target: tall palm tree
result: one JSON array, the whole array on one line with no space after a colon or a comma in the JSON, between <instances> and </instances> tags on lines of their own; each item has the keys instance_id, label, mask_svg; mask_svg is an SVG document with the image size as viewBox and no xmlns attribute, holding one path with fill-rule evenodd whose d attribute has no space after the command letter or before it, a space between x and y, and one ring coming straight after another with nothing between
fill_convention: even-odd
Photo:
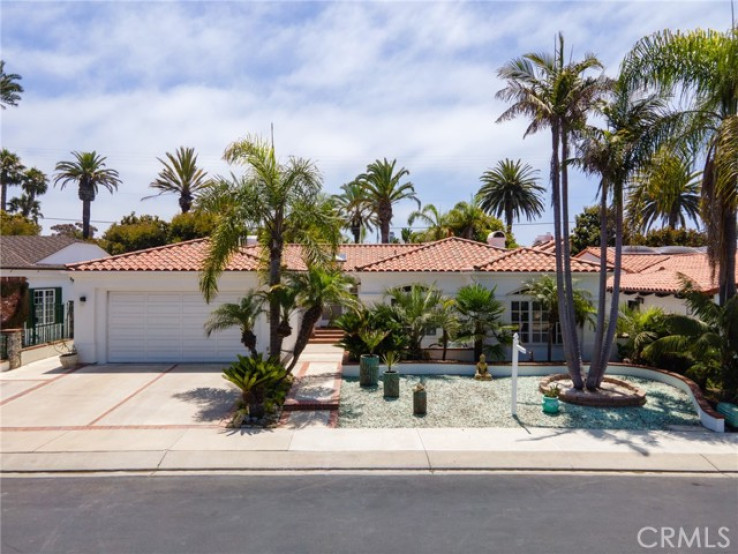
<instances>
[{"instance_id":1,"label":"tall palm tree","mask_svg":"<svg viewBox=\"0 0 738 554\"><path fill-rule=\"evenodd\" d=\"M382 161L378 160L368 165L366 172L358 176L357 180L361 183L376 215L381 235L381 243L389 243L390 226L393 215L393 205L405 199L416 201L419 210L421 205L412 183L408 182L401 183L402 179L409 175L409 170L403 167L396 170L396 159L389 162L385 157Z\"/></svg>"},{"instance_id":2,"label":"tall palm tree","mask_svg":"<svg viewBox=\"0 0 738 554\"><path fill-rule=\"evenodd\" d=\"M343 274L339 269L312 264L308 267L307 271L291 273L287 277L287 286L295 290L297 305L302 311L302 318L294 347L292 360L287 369L291 372L308 343L311 335L326 306L333 305L356 307L357 303L349 288L355 283L352 278Z\"/></svg>"},{"instance_id":3,"label":"tall palm tree","mask_svg":"<svg viewBox=\"0 0 738 554\"><path fill-rule=\"evenodd\" d=\"M376 218L371 205L363 187L358 181L354 180L341 186L343 192L333 197L337 204L338 209L345 223L345 227L349 229L356 244L361 242L363 233L372 229L376 222Z\"/></svg>"},{"instance_id":4,"label":"tall palm tree","mask_svg":"<svg viewBox=\"0 0 738 554\"><path fill-rule=\"evenodd\" d=\"M579 146L579 162L587 173L600 175L600 267L597 318L593 353L587 378L587 388L592 389L599 387L606 371L615 336L619 302L619 287L622 271L622 252L624 228L624 208L623 195L625 187L635 173L649 163L652 155L672 129L672 120L664 114L665 103L660 97L631 91L624 81L613 83L613 90L607 102L601 103L598 110L605 123L605 128L588 127L582 131L582 140ZM609 317L606 322L607 249L608 225L608 211L614 207L615 214L615 252L613 272L613 291L611 295Z\"/></svg>"},{"instance_id":5,"label":"tall palm tree","mask_svg":"<svg viewBox=\"0 0 738 554\"><path fill-rule=\"evenodd\" d=\"M699 29L685 32L665 30L641 39L627 56L623 64L623 75L633 85L654 87L665 92L680 91L683 97L692 100L684 112L689 122L686 138L701 145L705 153L705 163L702 178L702 216L708 236L708 253L713 269L717 270L720 302L724 304L736 294L735 270L738 233L738 137L735 133L738 129L738 28L723 32Z\"/></svg>"},{"instance_id":6,"label":"tall palm tree","mask_svg":"<svg viewBox=\"0 0 738 554\"><path fill-rule=\"evenodd\" d=\"M4 67L5 63L5 60L0 60L0 106L4 110L8 106L17 106L21 98L20 94L24 92L24 88L17 82L23 78L17 74L7 74Z\"/></svg>"},{"instance_id":7,"label":"tall palm tree","mask_svg":"<svg viewBox=\"0 0 738 554\"><path fill-rule=\"evenodd\" d=\"M662 148L643 171L638 174L629 190L626 209L631 227L644 233L659 220L669 228L673 230L680 226L684 228L689 218L697 225L699 218L700 192L701 173L692 171L689 162L682 156L666 148Z\"/></svg>"},{"instance_id":8,"label":"tall palm tree","mask_svg":"<svg viewBox=\"0 0 738 554\"><path fill-rule=\"evenodd\" d=\"M525 295L534 299L547 314L547 361L552 361L552 348L556 334L556 328L560 321L559 317L557 288L555 279L550 276L544 276L528 282L525 287ZM574 289L575 319L577 326L581 328L592 321L595 310L588 292L578 289Z\"/></svg>"},{"instance_id":9,"label":"tall palm tree","mask_svg":"<svg viewBox=\"0 0 738 554\"><path fill-rule=\"evenodd\" d=\"M224 303L214 310L204 326L208 338L213 332L223 330L233 327L239 327L241 334L241 343L249 350L253 356L257 356L257 340L254 329L258 316L263 313L264 296L258 292L251 291L241 299L239 303Z\"/></svg>"},{"instance_id":10,"label":"tall palm tree","mask_svg":"<svg viewBox=\"0 0 738 554\"><path fill-rule=\"evenodd\" d=\"M484 172L480 178L483 183L478 193L480 206L486 213L500 217L504 216L508 237L512 232L513 218L520 219L521 215L525 215L528 221L543 214L544 207L540 196L545 192L544 188L537 184L537 171L527 164L523 165L521 160L514 161L507 159L498 162L497 166Z\"/></svg>"},{"instance_id":11,"label":"tall palm tree","mask_svg":"<svg viewBox=\"0 0 738 554\"><path fill-rule=\"evenodd\" d=\"M90 227L90 213L91 203L95 200L99 187L103 187L112 193L116 190L121 182L117 170L106 168L105 157L99 156L95 151L89 152L74 152L72 154L76 160L57 162L55 169L54 185L61 183L62 190L68 183L78 183L78 195L83 204L83 239L91 238Z\"/></svg>"},{"instance_id":12,"label":"tall palm tree","mask_svg":"<svg viewBox=\"0 0 738 554\"><path fill-rule=\"evenodd\" d=\"M241 239L251 228L260 228L259 238L265 253L267 280L270 356L280 356L283 339L287 330L283 323L283 311L280 296L282 289L282 267L285 242L288 236L302 244L305 257L312 262L328 259L334 255L340 240L340 222L333 212L333 203L320 194L322 179L315 165L309 160L291 157L284 163L279 162L272 144L258 137L249 137L244 140L232 143L225 151L224 158L230 163L237 163L245 167L245 175L220 181L219 188L229 192L230 202L221 204L222 210L212 237L200 279L200 287L207 301L211 300L218 291L218 279L230 258L241 246Z\"/></svg>"},{"instance_id":13,"label":"tall palm tree","mask_svg":"<svg viewBox=\"0 0 738 554\"><path fill-rule=\"evenodd\" d=\"M7 186L21 185L23 181L23 174L26 168L22 164L20 159L16 154L5 149L0 150L0 181L1 193L0 210L6 211L7 207Z\"/></svg>"},{"instance_id":14,"label":"tall palm tree","mask_svg":"<svg viewBox=\"0 0 738 554\"><path fill-rule=\"evenodd\" d=\"M143 197L147 199L164 194L179 194L179 203L182 213L187 213L190 209L194 199L198 193L207 183L207 175L205 171L197 166L197 157L194 148L179 147L174 154L167 152L166 156L167 160L156 158L164 166L156 179L149 186L160 191L158 195Z\"/></svg>"},{"instance_id":15,"label":"tall palm tree","mask_svg":"<svg viewBox=\"0 0 738 554\"><path fill-rule=\"evenodd\" d=\"M581 354L575 325L571 267L571 249L569 241L568 186L568 169L572 136L584 125L587 115L609 84L604 77L584 76L585 72L594 69L601 69L602 65L594 55L587 53L582 61L564 63L564 40L561 34L553 55L530 53L506 63L497 73L506 82L506 87L497 92L497 98L513 103L496 121L501 122L523 115L532 119L523 136L540 131L546 127L550 128L552 149L550 169L557 271L557 289L560 295L559 306L564 346L569 372L575 388L580 389L585 385L581 376Z\"/></svg>"},{"instance_id":16,"label":"tall palm tree","mask_svg":"<svg viewBox=\"0 0 738 554\"><path fill-rule=\"evenodd\" d=\"M428 227L422 234L422 239L431 241L438 240L448 237L452 232L447 223L447 219L444 214L437 209L435 205L431 204L427 204L420 210L413 211L409 216L408 221L408 225L412 227L415 222L419 220Z\"/></svg>"}]
</instances>

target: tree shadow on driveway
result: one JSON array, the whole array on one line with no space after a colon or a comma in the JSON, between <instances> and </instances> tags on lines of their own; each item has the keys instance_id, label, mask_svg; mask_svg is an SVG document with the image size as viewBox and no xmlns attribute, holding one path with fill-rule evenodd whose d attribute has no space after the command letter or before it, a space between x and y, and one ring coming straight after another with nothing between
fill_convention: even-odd
<instances>
[{"instance_id":1,"label":"tree shadow on driveway","mask_svg":"<svg viewBox=\"0 0 738 554\"><path fill-rule=\"evenodd\" d=\"M196 421L215 423L219 422L229 415L234 408L239 395L237 391L211 387L199 387L191 390L173 395L177 399L196 404L200 407L200 411L193 416Z\"/></svg>"}]
</instances>

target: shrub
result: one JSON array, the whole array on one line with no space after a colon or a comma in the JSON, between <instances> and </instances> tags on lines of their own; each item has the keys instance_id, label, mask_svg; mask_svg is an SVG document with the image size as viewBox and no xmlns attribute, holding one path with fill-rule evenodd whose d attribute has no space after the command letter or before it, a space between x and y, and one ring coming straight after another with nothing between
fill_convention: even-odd
<instances>
[{"instance_id":1,"label":"shrub","mask_svg":"<svg viewBox=\"0 0 738 554\"><path fill-rule=\"evenodd\" d=\"M287 373L283 365L275 357L264 358L261 353L255 356L247 357L238 355L238 360L223 370L223 378L231 382L241 390L243 402L249 406L249 412L252 417L263 417L267 404L272 409L283 402L286 395L284 384Z\"/></svg>"}]
</instances>

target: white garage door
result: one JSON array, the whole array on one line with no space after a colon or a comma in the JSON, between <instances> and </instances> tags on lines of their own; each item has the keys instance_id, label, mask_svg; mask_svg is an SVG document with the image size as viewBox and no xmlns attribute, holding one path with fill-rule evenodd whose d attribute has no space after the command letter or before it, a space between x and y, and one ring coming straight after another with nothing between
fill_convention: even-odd
<instances>
[{"instance_id":1,"label":"white garage door","mask_svg":"<svg viewBox=\"0 0 738 554\"><path fill-rule=\"evenodd\" d=\"M108 298L108 361L113 362L179 362L234 361L237 354L245 355L246 351L240 340L240 331L236 328L215 332L208 338L204 331L203 325L217 304L206 304L199 293L121 292L110 292ZM225 295L219 295L218 302L235 302L237 297L230 298Z\"/></svg>"}]
</instances>

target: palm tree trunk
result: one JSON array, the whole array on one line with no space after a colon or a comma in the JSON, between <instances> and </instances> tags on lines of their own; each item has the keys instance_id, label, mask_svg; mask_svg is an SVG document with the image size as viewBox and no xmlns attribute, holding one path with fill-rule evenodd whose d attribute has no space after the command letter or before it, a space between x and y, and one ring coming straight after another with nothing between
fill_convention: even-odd
<instances>
[{"instance_id":1,"label":"palm tree trunk","mask_svg":"<svg viewBox=\"0 0 738 554\"><path fill-rule=\"evenodd\" d=\"M353 224L352 222L351 228L351 232L353 236L355 244L359 244L361 240L361 225Z\"/></svg>"},{"instance_id":2,"label":"palm tree trunk","mask_svg":"<svg viewBox=\"0 0 738 554\"><path fill-rule=\"evenodd\" d=\"M600 212L600 267L598 297L597 312L597 317L595 331L595 340L590 365L589 372L598 372L603 362L601 354L602 346L604 341L605 329L606 292L607 274L607 192L608 188L606 180L603 179L601 185Z\"/></svg>"},{"instance_id":3,"label":"palm tree trunk","mask_svg":"<svg viewBox=\"0 0 738 554\"><path fill-rule=\"evenodd\" d=\"M563 256L562 249L563 244L562 232L560 186L560 166L559 155L560 127L558 122L553 122L551 127L552 137L551 177L552 185L552 202L554 214L554 232L556 263L556 274L559 321L562 328L563 348L569 374L576 389L582 389L584 385L578 366L573 363L572 347L570 338L567 332L566 302L564 278Z\"/></svg>"},{"instance_id":4,"label":"palm tree trunk","mask_svg":"<svg viewBox=\"0 0 738 554\"><path fill-rule=\"evenodd\" d=\"M391 204L384 202L380 204L377 215L379 220L381 235L381 243L389 243L390 224L392 217L392 209Z\"/></svg>"},{"instance_id":5,"label":"palm tree trunk","mask_svg":"<svg viewBox=\"0 0 738 554\"><path fill-rule=\"evenodd\" d=\"M282 214L280 209L274 218L274 229L271 237L269 267L269 283L270 293L277 286L281 284L281 267L283 247L282 228ZM279 298L274 294L270 294L269 299L269 328L270 332L269 343L270 356L281 357L281 348L283 339L279 332L280 320L280 305Z\"/></svg>"},{"instance_id":6,"label":"palm tree trunk","mask_svg":"<svg viewBox=\"0 0 738 554\"><path fill-rule=\"evenodd\" d=\"M505 210L506 224L506 232L508 239L512 235L513 215L513 211L512 206L508 206Z\"/></svg>"},{"instance_id":7,"label":"palm tree trunk","mask_svg":"<svg viewBox=\"0 0 738 554\"><path fill-rule=\"evenodd\" d=\"M290 364L287 369L287 373L290 374L297 363L300 356L309 342L310 337L316 324L319 320L322 314L323 306L313 306L304 312L294 347L293 352L293 357Z\"/></svg>"},{"instance_id":8,"label":"palm tree trunk","mask_svg":"<svg viewBox=\"0 0 738 554\"><path fill-rule=\"evenodd\" d=\"M601 349L598 355L601 362L598 368L590 368L587 380L587 389L592 390L599 388L605 375L613 344L618 316L619 298L619 289L621 277L623 234L623 209L622 186L616 186L613 191L616 208L616 235L613 277L613 287L608 324Z\"/></svg>"},{"instance_id":9,"label":"palm tree trunk","mask_svg":"<svg viewBox=\"0 0 738 554\"><path fill-rule=\"evenodd\" d=\"M0 182L1 192L0 209L4 212L6 211L7 197L7 183L3 181L1 184Z\"/></svg>"},{"instance_id":10,"label":"palm tree trunk","mask_svg":"<svg viewBox=\"0 0 738 554\"><path fill-rule=\"evenodd\" d=\"M83 230L82 237L85 241L90 238L90 228L91 206L91 202L88 200L83 200Z\"/></svg>"},{"instance_id":11,"label":"palm tree trunk","mask_svg":"<svg viewBox=\"0 0 738 554\"><path fill-rule=\"evenodd\" d=\"M738 214L736 210L726 209L725 218L723 225L725 236L723 250L719 264L719 301L721 306L725 306L728 301L736 295L736 242L738 238L737 220Z\"/></svg>"},{"instance_id":12,"label":"palm tree trunk","mask_svg":"<svg viewBox=\"0 0 738 554\"><path fill-rule=\"evenodd\" d=\"M564 340L570 342L570 353L571 359L569 363L570 372L579 375L578 383L582 383L581 372L581 352L574 310L573 288L571 266L571 251L568 200L568 129L563 123L561 129L561 147L562 152L561 167L561 185L562 231L563 239L562 243L565 295L566 303L565 308L566 320Z\"/></svg>"}]
</instances>

